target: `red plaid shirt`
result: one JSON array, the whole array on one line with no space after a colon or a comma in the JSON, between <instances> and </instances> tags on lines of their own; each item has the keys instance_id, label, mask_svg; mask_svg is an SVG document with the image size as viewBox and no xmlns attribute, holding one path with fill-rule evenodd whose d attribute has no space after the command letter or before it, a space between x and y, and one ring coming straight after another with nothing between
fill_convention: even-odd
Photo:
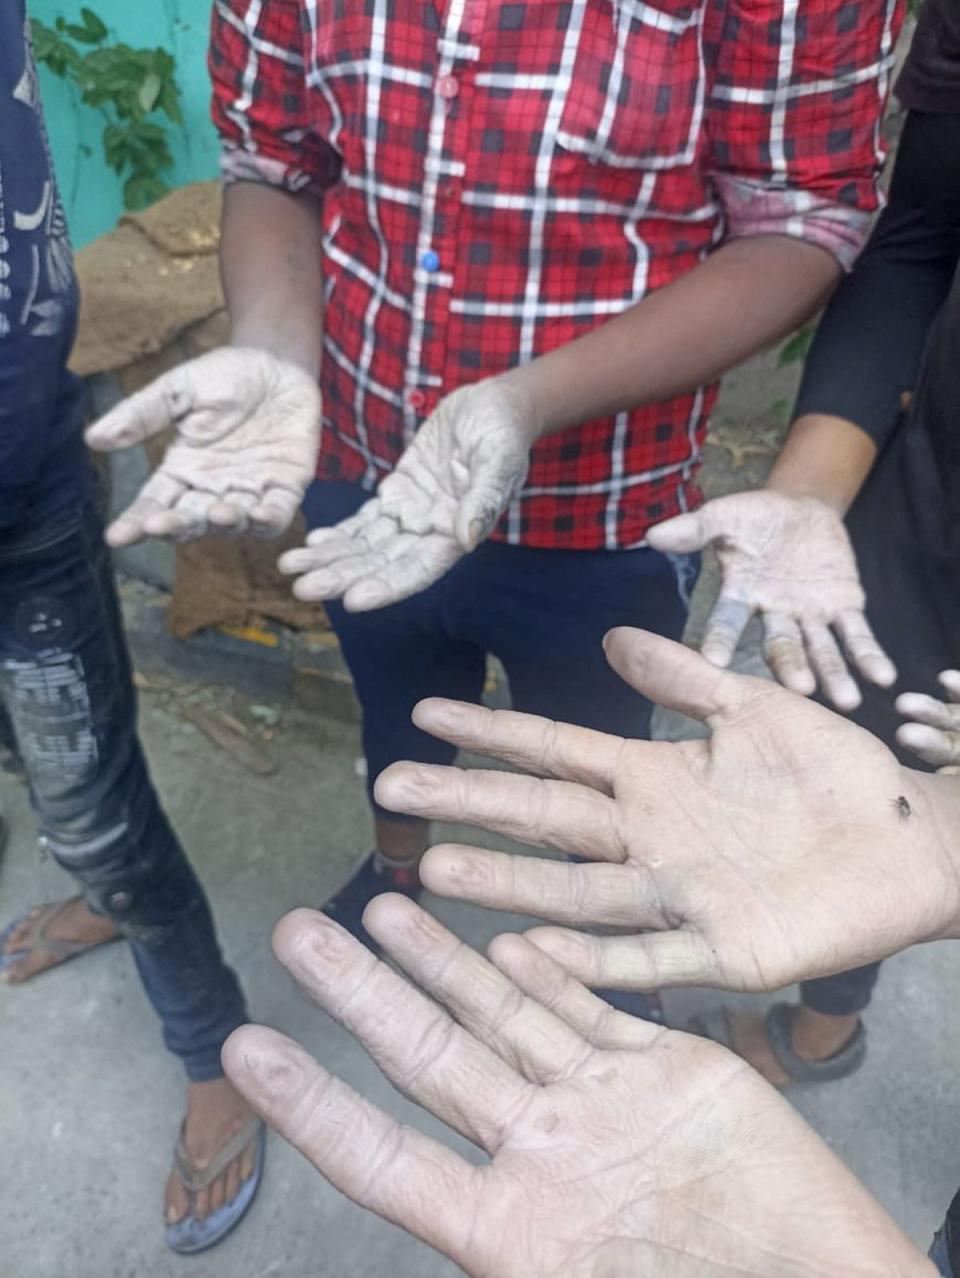
<instances>
[{"instance_id":1,"label":"red plaid shirt","mask_svg":"<svg viewBox=\"0 0 960 1278\"><path fill-rule=\"evenodd\" d=\"M322 379L326 414L319 475L375 485L395 464L420 422L448 391L567 343L695 266L723 237L771 232L799 236L851 261L878 201L875 179L883 155L877 131L904 0L450 0L436 3L392 0L216 0L211 51L215 120L224 140L224 176L325 192L325 340ZM526 488L508 512L496 535L534 546L615 549L639 545L649 525L696 504L695 475L714 387L548 437L536 446Z\"/></svg>"}]
</instances>

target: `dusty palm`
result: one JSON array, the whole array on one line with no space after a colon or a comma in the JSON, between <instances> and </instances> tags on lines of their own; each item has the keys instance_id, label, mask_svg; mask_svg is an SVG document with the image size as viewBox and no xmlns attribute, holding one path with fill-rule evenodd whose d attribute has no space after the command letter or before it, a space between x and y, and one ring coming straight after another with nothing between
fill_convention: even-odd
<instances>
[{"instance_id":1,"label":"dusty palm","mask_svg":"<svg viewBox=\"0 0 960 1278\"><path fill-rule=\"evenodd\" d=\"M88 444L98 451L115 451L132 446L171 428L176 432L161 463L128 509L108 528L108 541L115 546L127 546L149 536L176 541L198 538L209 532L244 532L267 537L279 535L291 524L315 470L320 435L321 399L315 379L300 367L256 349L222 348L179 366L116 407L87 431Z\"/></svg>"},{"instance_id":2,"label":"dusty palm","mask_svg":"<svg viewBox=\"0 0 960 1278\"><path fill-rule=\"evenodd\" d=\"M353 612L378 608L424 590L488 535L525 480L533 427L530 401L498 378L459 389L444 399L416 435L395 469L381 484L377 494L356 515L331 528L312 532L306 548L289 552L279 561L282 571L300 577L294 588L299 597L310 600L344 597L345 606Z\"/></svg>"},{"instance_id":3,"label":"dusty palm","mask_svg":"<svg viewBox=\"0 0 960 1278\"><path fill-rule=\"evenodd\" d=\"M473 1167L444 1145L394 1121L326 1071L297 1045L271 1031L248 1026L228 1041L223 1057L230 1077L252 1104L342 1192L439 1249L477 1278L700 1278L707 1274L806 1276L925 1274L924 1261L789 1105L743 1063L714 1044L651 1026L608 1009L520 937L501 937L492 945L493 967L403 897L381 897L365 914L365 923L387 952L432 997L428 998L325 917L302 910L282 921L274 938L278 955L316 1000L358 1038L398 1088L486 1152L490 1162Z\"/></svg>"},{"instance_id":4,"label":"dusty palm","mask_svg":"<svg viewBox=\"0 0 960 1278\"><path fill-rule=\"evenodd\" d=\"M675 744L631 741L528 716L435 700L417 706L414 719L421 728L458 745L538 773L538 777L400 763L380 776L378 802L396 811L478 825L526 842L584 856L597 864L574 865L467 848L431 850L420 871L427 886L439 893L530 914L575 928L617 927L629 935L597 937L563 929L539 929L530 936L588 985L649 989L682 984L706 984L746 990L777 989L793 981L847 969L942 934L958 917L958 888L929 787L948 783L901 767L879 740L835 714L768 681L721 672L685 647L639 631L619 630L608 641L608 655L621 676L652 700L703 719L713 731L709 739Z\"/></svg>"},{"instance_id":5,"label":"dusty palm","mask_svg":"<svg viewBox=\"0 0 960 1278\"><path fill-rule=\"evenodd\" d=\"M832 630L840 637L853 665L866 678L885 687L894 682L897 673L873 634L864 615L864 596L852 548L842 520L828 505L816 499L789 497L769 490L723 497L706 503L698 512L671 519L651 530L648 541L654 548L674 552L690 552L714 545L722 573L721 591L707 623L702 652L715 665L727 666L753 613L761 613L765 632L765 657L779 680L793 691L808 695L814 691L818 680L838 708L853 709L861 700Z\"/></svg>"}]
</instances>

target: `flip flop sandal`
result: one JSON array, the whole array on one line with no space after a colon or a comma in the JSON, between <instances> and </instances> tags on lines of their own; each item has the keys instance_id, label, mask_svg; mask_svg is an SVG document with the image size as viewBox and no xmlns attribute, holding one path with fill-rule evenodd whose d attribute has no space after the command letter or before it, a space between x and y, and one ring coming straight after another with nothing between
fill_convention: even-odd
<instances>
[{"instance_id":1,"label":"flip flop sandal","mask_svg":"<svg viewBox=\"0 0 960 1278\"><path fill-rule=\"evenodd\" d=\"M253 1173L242 1185L234 1197L204 1219L198 1221L190 1211L181 1221L165 1226L165 1239L168 1246L178 1254L195 1254L211 1248L222 1240L241 1220L250 1208L261 1182L264 1162L266 1128L260 1119L253 1116L220 1151L209 1167L198 1169L192 1164L185 1148L182 1129L175 1153L175 1170L188 1192L194 1194L212 1184L252 1141L257 1141Z\"/></svg>"},{"instance_id":2,"label":"flip flop sandal","mask_svg":"<svg viewBox=\"0 0 960 1278\"><path fill-rule=\"evenodd\" d=\"M797 1055L792 1046L792 1029L793 1007L779 1002L767 1011L764 1023L769 1043L775 1058L792 1083L819 1083L833 1081L849 1076L861 1067L866 1055L866 1029L860 1021L851 1038L834 1055L822 1060L808 1060ZM689 1032L708 1038L734 1051L732 1025L728 1009L719 1007L692 1018L687 1027Z\"/></svg>"},{"instance_id":3,"label":"flip flop sandal","mask_svg":"<svg viewBox=\"0 0 960 1278\"><path fill-rule=\"evenodd\" d=\"M31 911L18 917L0 933L0 973L33 954L43 952L54 956L56 962L42 971L51 970L89 951L123 938L120 934L105 940L91 941L79 941L48 936L49 929L66 909L82 898L75 897L68 900L39 907L32 920L30 920ZM2 952L11 934L25 922L31 922L31 929L26 942L22 947L9 953Z\"/></svg>"}]
</instances>

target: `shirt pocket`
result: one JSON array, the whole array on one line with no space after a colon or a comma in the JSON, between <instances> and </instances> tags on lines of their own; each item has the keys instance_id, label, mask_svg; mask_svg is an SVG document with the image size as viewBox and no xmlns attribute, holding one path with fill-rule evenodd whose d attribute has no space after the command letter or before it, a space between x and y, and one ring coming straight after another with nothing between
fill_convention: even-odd
<instances>
[{"instance_id":1,"label":"shirt pocket","mask_svg":"<svg viewBox=\"0 0 960 1278\"><path fill-rule=\"evenodd\" d=\"M696 155L702 125L705 78L701 39L702 5L662 0L657 5L638 0L611 0L586 6L570 79L556 140L563 150L584 155L591 163L619 168L659 170L691 165Z\"/></svg>"}]
</instances>

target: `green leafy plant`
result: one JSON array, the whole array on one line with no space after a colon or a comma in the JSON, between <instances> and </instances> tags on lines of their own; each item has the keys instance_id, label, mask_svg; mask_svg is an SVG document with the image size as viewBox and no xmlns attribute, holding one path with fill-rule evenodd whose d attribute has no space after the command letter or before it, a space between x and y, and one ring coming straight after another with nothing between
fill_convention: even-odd
<instances>
[{"instance_id":1,"label":"green leafy plant","mask_svg":"<svg viewBox=\"0 0 960 1278\"><path fill-rule=\"evenodd\" d=\"M35 59L59 78L77 87L83 103L99 111L104 118L103 145L107 163L123 180L124 205L129 210L140 210L162 197L170 188L160 175L174 165L169 143L169 129L162 118L177 126L183 123L175 59L163 49L136 49L122 43L108 42L109 32L103 21L90 8L81 8L79 24L58 16L52 28L35 19L31 20Z\"/></svg>"},{"instance_id":2,"label":"green leafy plant","mask_svg":"<svg viewBox=\"0 0 960 1278\"><path fill-rule=\"evenodd\" d=\"M805 361L809 353L816 331L816 324L810 324L802 327L792 334L785 342L778 353L777 366L783 368Z\"/></svg>"}]
</instances>

